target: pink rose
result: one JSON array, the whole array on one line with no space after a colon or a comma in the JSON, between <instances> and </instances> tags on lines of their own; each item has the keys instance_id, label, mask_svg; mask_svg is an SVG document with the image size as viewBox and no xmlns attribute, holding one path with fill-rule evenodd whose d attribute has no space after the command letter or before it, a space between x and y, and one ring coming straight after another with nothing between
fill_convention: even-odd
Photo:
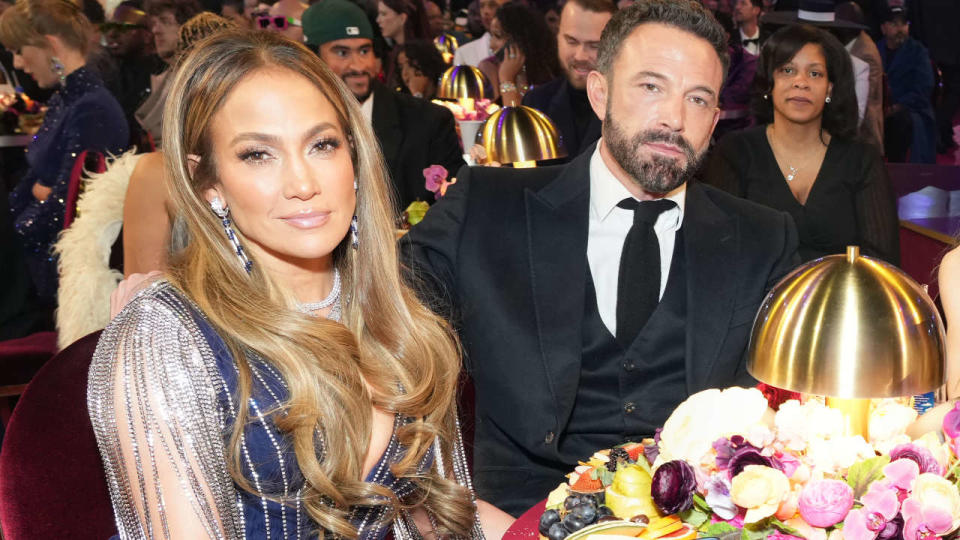
<instances>
[{"instance_id":1,"label":"pink rose","mask_svg":"<svg viewBox=\"0 0 960 540\"><path fill-rule=\"evenodd\" d=\"M801 493L798 506L801 517L812 526L824 528L832 526L842 521L853 506L853 489L843 481L828 479L809 483Z\"/></svg>"}]
</instances>

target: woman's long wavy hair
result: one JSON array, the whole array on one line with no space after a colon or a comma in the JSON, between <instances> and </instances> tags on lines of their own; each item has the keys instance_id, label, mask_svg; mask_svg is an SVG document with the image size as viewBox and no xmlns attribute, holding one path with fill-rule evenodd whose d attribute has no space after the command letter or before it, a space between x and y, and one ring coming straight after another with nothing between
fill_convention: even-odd
<instances>
[{"instance_id":1,"label":"woman's long wavy hair","mask_svg":"<svg viewBox=\"0 0 960 540\"><path fill-rule=\"evenodd\" d=\"M525 64L528 83L534 85L541 84L551 81L562 73L558 57L556 36L551 32L545 21L544 17L532 8L514 0L500 6L496 13L496 17L507 36L516 44L526 57Z\"/></svg>"},{"instance_id":2,"label":"woman's long wavy hair","mask_svg":"<svg viewBox=\"0 0 960 540\"><path fill-rule=\"evenodd\" d=\"M833 84L831 102L824 107L821 124L822 130L844 139L856 138L858 123L858 113L853 70L849 54L840 42L828 32L810 25L790 25L782 28L774 33L764 42L759 58L753 85L752 108L758 124L766 124L773 121L774 114L771 94L773 89L775 71L791 60L807 44L819 44L826 61L826 69L829 82ZM771 96L768 100L764 95Z\"/></svg>"},{"instance_id":3,"label":"woman's long wavy hair","mask_svg":"<svg viewBox=\"0 0 960 540\"><path fill-rule=\"evenodd\" d=\"M378 143L350 91L309 49L270 32L231 31L216 34L197 44L180 62L164 111L164 158L174 200L185 218L191 240L187 247L173 257L169 271L171 282L196 303L225 338L239 366L237 403L246 403L252 389L248 355L256 354L278 367L289 389L289 398L274 421L291 441L305 481L303 496L306 511L325 531L351 538L358 534L347 518L351 506L388 504L395 509L423 503L430 509L443 532L465 536L474 522L474 506L465 488L434 473L418 474L417 466L437 436L449 457L456 437L455 398L460 362L458 345L447 324L423 306L401 280L396 249L388 181ZM356 209L359 226L359 249L353 249L348 236L333 250L334 263L343 277L343 324L296 312L290 292L263 271L252 251L253 270L245 272L202 194L219 180L209 132L213 119L237 84L258 69L285 69L304 76L331 101L351 146L353 166L359 184ZM362 468L371 435L371 407L379 407L415 420L398 430L398 438L408 451L392 469L395 475L412 479L419 487L417 501L399 501L386 487L362 481ZM255 492L242 472L239 441L249 413L241 406L227 453L233 479L246 490ZM191 175L187 161L191 153L201 160ZM236 231L241 243L246 243L242 230Z\"/></svg>"}]
</instances>

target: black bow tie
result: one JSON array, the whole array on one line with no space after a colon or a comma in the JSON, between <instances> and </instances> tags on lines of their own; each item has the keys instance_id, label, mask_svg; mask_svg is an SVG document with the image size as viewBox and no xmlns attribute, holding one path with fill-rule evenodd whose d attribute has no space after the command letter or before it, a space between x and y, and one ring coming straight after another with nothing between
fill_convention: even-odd
<instances>
[{"instance_id":1,"label":"black bow tie","mask_svg":"<svg viewBox=\"0 0 960 540\"><path fill-rule=\"evenodd\" d=\"M759 38L750 38L748 39L744 39L743 38L742 43L744 46L749 44L751 43L755 44L759 46Z\"/></svg>"}]
</instances>

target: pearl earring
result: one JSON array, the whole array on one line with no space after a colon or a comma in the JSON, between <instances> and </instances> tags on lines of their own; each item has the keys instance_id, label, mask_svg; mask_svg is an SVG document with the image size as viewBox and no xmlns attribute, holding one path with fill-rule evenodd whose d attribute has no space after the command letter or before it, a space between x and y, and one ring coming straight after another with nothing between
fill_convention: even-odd
<instances>
[{"instance_id":1,"label":"pearl earring","mask_svg":"<svg viewBox=\"0 0 960 540\"><path fill-rule=\"evenodd\" d=\"M824 102L828 104L831 103L831 97L829 96L827 96Z\"/></svg>"}]
</instances>

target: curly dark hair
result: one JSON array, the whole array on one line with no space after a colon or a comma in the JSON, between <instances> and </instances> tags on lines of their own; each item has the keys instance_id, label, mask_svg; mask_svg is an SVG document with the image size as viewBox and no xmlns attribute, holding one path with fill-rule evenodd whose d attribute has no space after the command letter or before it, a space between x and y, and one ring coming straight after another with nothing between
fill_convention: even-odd
<instances>
[{"instance_id":1,"label":"curly dark hair","mask_svg":"<svg viewBox=\"0 0 960 540\"><path fill-rule=\"evenodd\" d=\"M724 81L729 64L726 33L711 13L697 0L640 0L628 8L617 11L606 25L602 33L600 46L597 59L597 68L609 81L613 74L612 67L624 40L639 26L646 23L658 23L674 27L706 40L716 52L722 64Z\"/></svg>"},{"instance_id":2,"label":"curly dark hair","mask_svg":"<svg viewBox=\"0 0 960 540\"><path fill-rule=\"evenodd\" d=\"M433 43L427 40L415 40L404 44L401 50L407 57L407 62L426 77L432 80L436 83L440 78L447 67L441 54Z\"/></svg>"},{"instance_id":3,"label":"curly dark hair","mask_svg":"<svg viewBox=\"0 0 960 540\"><path fill-rule=\"evenodd\" d=\"M518 46L526 58L525 65L528 82L533 85L542 84L558 77L562 72L558 57L556 37L552 33L547 25L543 16L532 8L518 2L509 2L497 8L496 17L504 31L511 41Z\"/></svg>"},{"instance_id":4,"label":"curly dark hair","mask_svg":"<svg viewBox=\"0 0 960 540\"><path fill-rule=\"evenodd\" d=\"M146 0L144 10L152 16L159 16L168 11L172 13L177 23L181 25L197 14L204 10L198 0Z\"/></svg>"},{"instance_id":5,"label":"curly dark hair","mask_svg":"<svg viewBox=\"0 0 960 540\"><path fill-rule=\"evenodd\" d=\"M858 119L858 112L852 64L848 53L842 44L829 32L810 25L790 25L782 28L770 36L764 43L759 57L757 69L753 84L752 109L758 124L765 124L773 121L773 100L763 97L771 95L774 85L774 75L777 69L790 61L807 44L818 44L824 55L828 80L833 86L830 103L825 106L822 114L821 129L835 136L848 139L856 138Z\"/></svg>"}]
</instances>

